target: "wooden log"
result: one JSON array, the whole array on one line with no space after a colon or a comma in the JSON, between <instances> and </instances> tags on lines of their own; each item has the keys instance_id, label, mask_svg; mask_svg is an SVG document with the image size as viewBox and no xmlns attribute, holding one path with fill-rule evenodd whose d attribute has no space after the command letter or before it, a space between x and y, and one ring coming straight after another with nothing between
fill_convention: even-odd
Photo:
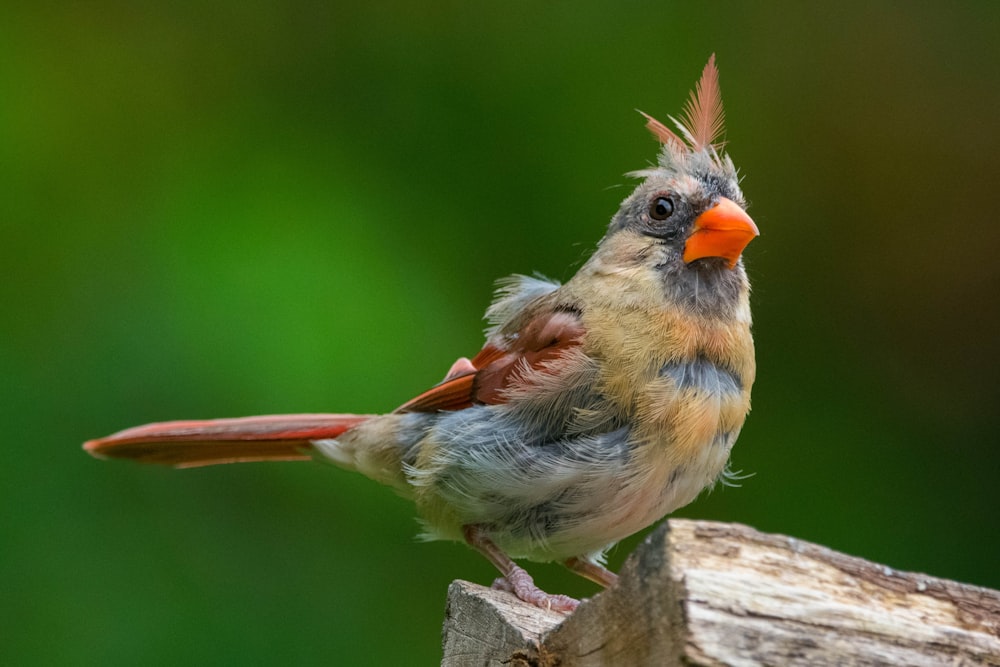
<instances>
[{"instance_id":1,"label":"wooden log","mask_svg":"<svg viewBox=\"0 0 1000 667\"><path fill-rule=\"evenodd\" d=\"M457 580L450 586L444 632L444 665L501 665L519 667L565 667L599 665L1000 665L1000 592L897 570L789 537L762 533L742 525L672 519L656 529L624 563L617 586L586 601L569 617L526 605L509 594Z\"/></svg>"}]
</instances>

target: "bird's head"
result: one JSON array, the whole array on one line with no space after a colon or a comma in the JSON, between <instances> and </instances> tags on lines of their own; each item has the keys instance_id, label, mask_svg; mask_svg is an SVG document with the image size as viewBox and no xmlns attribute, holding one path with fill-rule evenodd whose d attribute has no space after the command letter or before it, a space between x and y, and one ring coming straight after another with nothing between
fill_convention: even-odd
<instances>
[{"instance_id":1,"label":"bird's head","mask_svg":"<svg viewBox=\"0 0 1000 667\"><path fill-rule=\"evenodd\" d=\"M606 269L640 271L659 281L666 297L676 304L693 306L700 310L717 310L739 298L748 288L741 257L744 248L760 232L745 211L746 202L740 189L737 171L718 138L722 134L724 118L714 54L709 60L680 120L672 119L679 132L644 114L648 128L663 143L656 166L629 174L644 180L623 203L612 220L595 258Z\"/></svg>"}]
</instances>

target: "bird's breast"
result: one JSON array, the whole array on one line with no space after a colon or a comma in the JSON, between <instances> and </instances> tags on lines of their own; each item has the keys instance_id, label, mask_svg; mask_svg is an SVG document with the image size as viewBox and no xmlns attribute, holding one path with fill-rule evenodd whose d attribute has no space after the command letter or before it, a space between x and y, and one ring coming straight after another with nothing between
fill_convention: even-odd
<instances>
[{"instance_id":1,"label":"bird's breast","mask_svg":"<svg viewBox=\"0 0 1000 667\"><path fill-rule=\"evenodd\" d=\"M750 406L750 388L756 375L748 309L745 316L725 320L698 318L678 310L640 311L596 314L600 326L587 330L602 332L588 341L594 353L605 361L604 391L627 415L631 425L632 455L626 488L616 521L646 525L694 499L702 489L717 479L724 469Z\"/></svg>"}]
</instances>

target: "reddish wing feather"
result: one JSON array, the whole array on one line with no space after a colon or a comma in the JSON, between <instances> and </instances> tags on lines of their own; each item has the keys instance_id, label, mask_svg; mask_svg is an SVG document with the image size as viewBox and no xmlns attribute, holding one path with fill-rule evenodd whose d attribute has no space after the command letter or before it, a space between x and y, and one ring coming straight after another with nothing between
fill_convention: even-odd
<instances>
[{"instance_id":1,"label":"reddish wing feather","mask_svg":"<svg viewBox=\"0 0 1000 667\"><path fill-rule=\"evenodd\" d=\"M500 404L507 400L507 389L519 379L521 369L536 368L560 355L568 348L579 344L585 331L577 313L558 311L538 315L524 327L518 336L510 339L508 350L488 343L471 362L476 371L449 378L401 406L395 412L422 412L459 410L478 404Z\"/></svg>"},{"instance_id":2,"label":"reddish wing feather","mask_svg":"<svg viewBox=\"0 0 1000 667\"><path fill-rule=\"evenodd\" d=\"M483 403L501 403L507 400L507 388L518 382L524 368L537 369L546 363L560 356L569 348L581 344L585 330L578 314L574 312L556 311L537 316L526 325L514 341L509 352L495 359L487 366L481 369L476 379L476 401Z\"/></svg>"},{"instance_id":3,"label":"reddish wing feather","mask_svg":"<svg viewBox=\"0 0 1000 667\"><path fill-rule=\"evenodd\" d=\"M426 412L459 410L472 406L473 386L476 373L470 373L465 375L448 379L407 402L394 411L398 413L407 412Z\"/></svg>"}]
</instances>

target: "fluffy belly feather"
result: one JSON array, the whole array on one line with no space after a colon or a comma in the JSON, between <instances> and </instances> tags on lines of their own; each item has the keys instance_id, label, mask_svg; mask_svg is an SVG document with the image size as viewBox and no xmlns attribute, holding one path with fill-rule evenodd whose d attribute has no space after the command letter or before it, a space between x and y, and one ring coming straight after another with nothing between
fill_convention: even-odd
<instances>
[{"instance_id":1,"label":"fluffy belly feather","mask_svg":"<svg viewBox=\"0 0 1000 667\"><path fill-rule=\"evenodd\" d=\"M511 418L511 409L486 406L442 416L421 445L421 457L406 471L418 506L425 519L426 536L432 539L459 539L463 525L480 525L502 549L512 556L544 561L583 556L598 560L605 549L691 501L722 474L746 412L746 395L737 377L699 358L684 366L669 364L646 389L651 407L642 418L612 431L534 444L524 433L522 420Z\"/></svg>"}]
</instances>

